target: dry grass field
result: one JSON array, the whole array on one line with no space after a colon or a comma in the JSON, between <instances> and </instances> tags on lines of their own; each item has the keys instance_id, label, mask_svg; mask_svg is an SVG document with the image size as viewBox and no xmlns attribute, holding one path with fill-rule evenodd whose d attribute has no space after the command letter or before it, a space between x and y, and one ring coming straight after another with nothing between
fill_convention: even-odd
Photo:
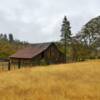
<instances>
[{"instance_id":1,"label":"dry grass field","mask_svg":"<svg viewBox=\"0 0 100 100\"><path fill-rule=\"evenodd\" d=\"M54 65L42 67L27 68L23 68L19 70L15 70L8 72L0 72L0 100L100 100L100 60L95 60L93 61L89 61L77 63L68 64Z\"/></svg>"}]
</instances>

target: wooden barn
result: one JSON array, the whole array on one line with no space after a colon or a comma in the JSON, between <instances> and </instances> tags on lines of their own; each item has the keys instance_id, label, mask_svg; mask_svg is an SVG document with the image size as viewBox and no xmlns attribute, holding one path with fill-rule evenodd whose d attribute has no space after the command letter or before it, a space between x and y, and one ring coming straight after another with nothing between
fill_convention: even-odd
<instances>
[{"instance_id":1,"label":"wooden barn","mask_svg":"<svg viewBox=\"0 0 100 100\"><path fill-rule=\"evenodd\" d=\"M65 55L60 51L59 50L55 44L56 43L42 43L38 44L34 44L29 47L23 48L25 49L20 50L14 54L10 56L10 62L13 63L18 63L19 69L21 64L30 63L33 65L37 65L45 63L43 64L54 64L61 63L65 63Z\"/></svg>"}]
</instances>

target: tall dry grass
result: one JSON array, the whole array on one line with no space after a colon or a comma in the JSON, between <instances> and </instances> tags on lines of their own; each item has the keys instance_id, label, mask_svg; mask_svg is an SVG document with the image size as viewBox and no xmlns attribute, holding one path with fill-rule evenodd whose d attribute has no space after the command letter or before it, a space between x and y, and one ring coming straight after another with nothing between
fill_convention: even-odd
<instances>
[{"instance_id":1,"label":"tall dry grass","mask_svg":"<svg viewBox=\"0 0 100 100\"><path fill-rule=\"evenodd\" d=\"M92 61L69 64L55 65L42 67L28 68L8 72L4 72L0 73L0 100L100 100L100 60L94 60L96 61Z\"/></svg>"}]
</instances>

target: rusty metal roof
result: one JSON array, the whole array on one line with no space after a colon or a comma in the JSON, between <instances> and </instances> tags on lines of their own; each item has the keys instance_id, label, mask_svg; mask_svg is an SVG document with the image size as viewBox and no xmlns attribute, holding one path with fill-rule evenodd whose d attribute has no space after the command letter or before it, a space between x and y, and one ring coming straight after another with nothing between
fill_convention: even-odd
<instances>
[{"instance_id":1,"label":"rusty metal roof","mask_svg":"<svg viewBox=\"0 0 100 100\"><path fill-rule=\"evenodd\" d=\"M25 59L30 59L38 55L47 49L52 43L41 43L39 44L33 44L29 47L23 48L25 49L20 50L16 53L10 56L10 58L18 58L22 59L20 58Z\"/></svg>"}]
</instances>

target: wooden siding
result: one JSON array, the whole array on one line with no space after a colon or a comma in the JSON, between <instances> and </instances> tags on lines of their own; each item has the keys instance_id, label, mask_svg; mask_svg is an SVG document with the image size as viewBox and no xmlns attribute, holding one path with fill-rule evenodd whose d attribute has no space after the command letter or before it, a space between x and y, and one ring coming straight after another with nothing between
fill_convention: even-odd
<instances>
[{"instance_id":1,"label":"wooden siding","mask_svg":"<svg viewBox=\"0 0 100 100\"><path fill-rule=\"evenodd\" d=\"M64 63L65 63L65 55L58 50L57 46L53 43L50 44L52 45L49 45L47 49L46 49L36 56L32 58L28 59L30 58L10 58L11 63L18 63L25 64L30 63L34 65L38 65L41 64L41 61L45 61L45 63L50 64Z\"/></svg>"}]
</instances>

